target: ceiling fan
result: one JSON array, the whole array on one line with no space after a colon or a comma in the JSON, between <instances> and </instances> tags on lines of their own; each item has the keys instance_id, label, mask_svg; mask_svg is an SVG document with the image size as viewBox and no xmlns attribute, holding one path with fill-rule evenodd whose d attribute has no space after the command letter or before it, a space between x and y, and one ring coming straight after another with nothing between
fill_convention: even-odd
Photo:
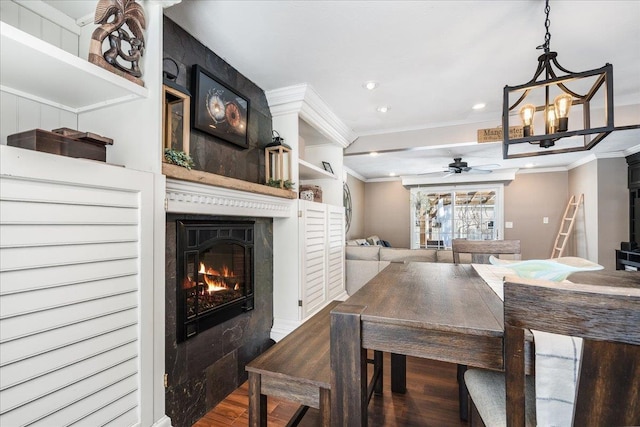
<instances>
[{"instance_id":1,"label":"ceiling fan","mask_svg":"<svg viewBox=\"0 0 640 427\"><path fill-rule=\"evenodd\" d=\"M424 174L425 175L437 173L439 174L443 172L447 174L444 176L450 176L454 174L469 173L487 174L492 172L492 170L486 168L492 168L499 167L499 164L490 164L480 165L473 167L469 166L467 162L463 161L461 157L453 158L454 161L447 166L444 171L440 172L435 172Z\"/></svg>"}]
</instances>

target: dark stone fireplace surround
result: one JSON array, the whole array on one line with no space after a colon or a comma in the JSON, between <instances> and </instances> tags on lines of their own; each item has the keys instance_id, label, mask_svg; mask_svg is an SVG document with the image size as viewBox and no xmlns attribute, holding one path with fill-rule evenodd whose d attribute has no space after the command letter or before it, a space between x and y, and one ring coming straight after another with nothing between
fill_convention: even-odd
<instances>
[{"instance_id":1,"label":"dark stone fireplace surround","mask_svg":"<svg viewBox=\"0 0 640 427\"><path fill-rule=\"evenodd\" d=\"M246 218L213 216L168 214L166 224L166 282L165 295L166 301L165 362L169 385L166 391L166 411L174 426L190 426L245 381L247 377L244 367L251 360L268 348L270 344L269 335L273 317L273 283L272 218ZM255 220L254 272L255 282L254 309L204 331L184 342L177 343L176 314L176 223L178 219L217 220Z\"/></svg>"},{"instance_id":2,"label":"dark stone fireplace surround","mask_svg":"<svg viewBox=\"0 0 640 427\"><path fill-rule=\"evenodd\" d=\"M176 219L221 220L229 217L218 215L181 215L169 213L166 222L166 269L165 292L166 301L165 364L168 381L165 396L165 410L174 427L190 426L246 380L245 365L271 345L269 337L273 319L273 230L271 218L257 217L233 217L233 219L255 221L254 257L254 309L207 330L184 342L176 343ZM172 21L165 17L163 21L163 57L170 57L178 63L180 71L177 83L189 88L192 65L199 64L250 100L248 131L249 148L244 150L196 130L190 130L190 153L194 159L196 169L259 184L264 175L264 145L271 141L272 121L265 94L262 90Z\"/></svg>"}]
</instances>

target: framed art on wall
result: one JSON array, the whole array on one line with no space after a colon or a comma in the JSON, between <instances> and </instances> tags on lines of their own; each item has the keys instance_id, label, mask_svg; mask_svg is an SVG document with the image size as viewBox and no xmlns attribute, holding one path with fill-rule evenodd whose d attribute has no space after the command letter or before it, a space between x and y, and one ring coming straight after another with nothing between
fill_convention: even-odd
<instances>
[{"instance_id":1,"label":"framed art on wall","mask_svg":"<svg viewBox=\"0 0 640 427\"><path fill-rule=\"evenodd\" d=\"M249 100L219 81L208 71L198 65L193 65L193 127L223 140L244 148L248 148L248 140L247 129L249 106Z\"/></svg>"},{"instance_id":2,"label":"framed art on wall","mask_svg":"<svg viewBox=\"0 0 640 427\"><path fill-rule=\"evenodd\" d=\"M334 174L333 170L329 162L322 161L322 163L324 170L332 174Z\"/></svg>"}]
</instances>

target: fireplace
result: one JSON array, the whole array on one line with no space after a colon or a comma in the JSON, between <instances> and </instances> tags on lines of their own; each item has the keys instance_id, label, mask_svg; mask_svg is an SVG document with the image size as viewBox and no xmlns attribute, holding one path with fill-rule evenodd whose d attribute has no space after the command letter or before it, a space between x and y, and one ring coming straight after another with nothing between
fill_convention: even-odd
<instances>
[{"instance_id":1,"label":"fireplace","mask_svg":"<svg viewBox=\"0 0 640 427\"><path fill-rule=\"evenodd\" d=\"M181 342L193 337L203 331L254 308L254 294L253 290L254 274L253 270L254 254L254 221L219 221L197 220L177 220L176 263L177 341Z\"/></svg>"}]
</instances>

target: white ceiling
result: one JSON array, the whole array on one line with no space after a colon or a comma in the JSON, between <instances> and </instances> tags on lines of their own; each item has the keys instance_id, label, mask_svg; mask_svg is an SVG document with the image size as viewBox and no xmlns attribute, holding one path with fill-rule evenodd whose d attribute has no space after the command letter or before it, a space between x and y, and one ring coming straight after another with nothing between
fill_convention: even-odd
<instances>
[{"instance_id":1,"label":"white ceiling","mask_svg":"<svg viewBox=\"0 0 640 427\"><path fill-rule=\"evenodd\" d=\"M526 83L533 76L540 51L534 48L544 42L544 0L439 1L234 1L185 0L165 10L168 16L255 83L266 91L302 83L308 83L359 138L346 150L345 165L365 178L385 177L392 171L399 175L411 175L439 170L460 155L471 165L497 163L502 168L521 167L532 161L536 167L566 167L595 152L602 156L633 152L640 141L640 130L614 132L590 152L535 157L523 160L502 160L501 144L476 144L476 129L500 126L503 86ZM585 71L613 63L616 113L615 126L640 124L640 1L551 0L551 50L557 51L559 63L572 71ZM380 83L375 91L367 91L361 86L370 79ZM483 111L474 111L470 107L480 101L488 104ZM365 154L372 150L394 150L375 157ZM388 114L377 113L376 106L390 105Z\"/></svg>"}]
</instances>

